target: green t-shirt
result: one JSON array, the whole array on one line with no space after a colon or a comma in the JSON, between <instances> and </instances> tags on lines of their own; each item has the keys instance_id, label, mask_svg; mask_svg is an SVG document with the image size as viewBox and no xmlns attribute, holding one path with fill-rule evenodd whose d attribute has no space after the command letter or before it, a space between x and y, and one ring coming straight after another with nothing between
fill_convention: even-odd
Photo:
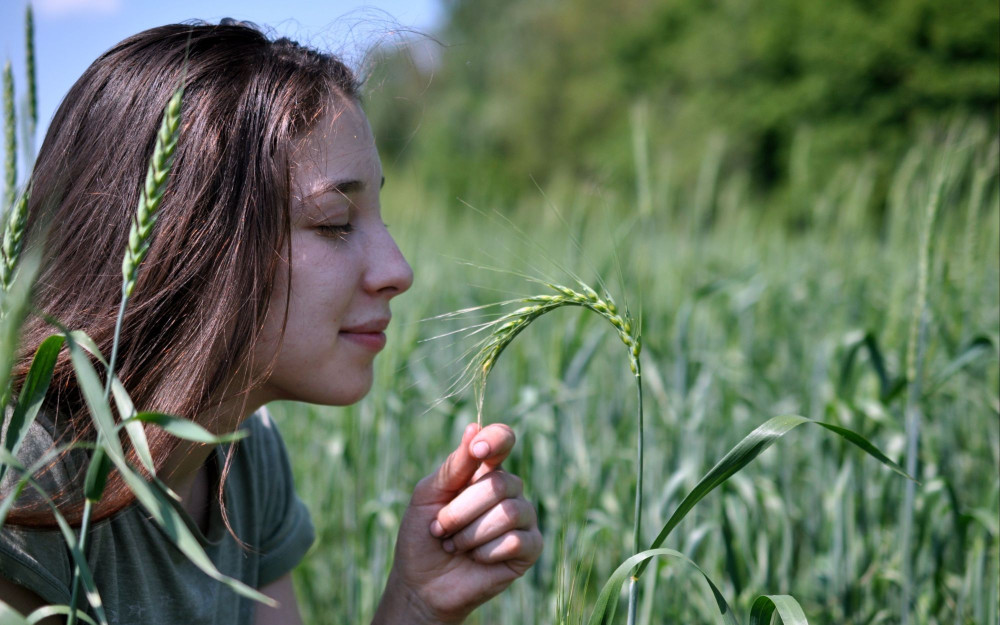
<instances>
[{"instance_id":1,"label":"green t-shirt","mask_svg":"<svg viewBox=\"0 0 1000 625\"><path fill-rule=\"evenodd\" d=\"M182 554L139 504L133 504L95 525L87 543L87 556L110 623L177 624L251 623L256 604L206 575ZM189 516L183 517L220 572L259 589L292 570L312 545L315 535L307 508L296 495L286 450L273 421L263 408L241 424L251 435L238 442L224 487L225 508L234 532L247 546L241 546L226 529L217 503L212 506L207 532L202 533ZM69 604L73 566L71 557L60 532L7 525L0 530L0 575L31 590L51 604ZM45 428L52 425L40 413L18 455L23 461L39 456L52 442ZM229 445L219 445L209 458L212 481L216 483ZM54 472L55 480L76 480L67 476L82 474L69 458L64 472Z\"/></svg>"}]
</instances>

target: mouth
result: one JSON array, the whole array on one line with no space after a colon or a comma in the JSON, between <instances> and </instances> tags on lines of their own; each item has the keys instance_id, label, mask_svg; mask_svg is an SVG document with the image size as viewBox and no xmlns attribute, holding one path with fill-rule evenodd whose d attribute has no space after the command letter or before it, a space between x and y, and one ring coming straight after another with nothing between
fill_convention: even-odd
<instances>
[{"instance_id":1,"label":"mouth","mask_svg":"<svg viewBox=\"0 0 1000 625\"><path fill-rule=\"evenodd\" d=\"M339 336L351 342L373 351L379 351L385 346L386 340L385 330L389 323L389 318L379 318L355 325L339 329Z\"/></svg>"}]
</instances>

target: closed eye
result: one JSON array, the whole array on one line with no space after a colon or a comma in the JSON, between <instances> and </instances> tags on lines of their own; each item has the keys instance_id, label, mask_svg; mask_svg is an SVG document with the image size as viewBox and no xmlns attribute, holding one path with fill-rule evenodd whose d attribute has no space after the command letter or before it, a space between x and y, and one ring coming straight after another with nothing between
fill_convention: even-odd
<instances>
[{"instance_id":1,"label":"closed eye","mask_svg":"<svg viewBox=\"0 0 1000 625\"><path fill-rule=\"evenodd\" d=\"M332 238L346 239L349 234L353 231L353 226L349 223L345 224L333 225L318 225L315 228L322 236Z\"/></svg>"}]
</instances>

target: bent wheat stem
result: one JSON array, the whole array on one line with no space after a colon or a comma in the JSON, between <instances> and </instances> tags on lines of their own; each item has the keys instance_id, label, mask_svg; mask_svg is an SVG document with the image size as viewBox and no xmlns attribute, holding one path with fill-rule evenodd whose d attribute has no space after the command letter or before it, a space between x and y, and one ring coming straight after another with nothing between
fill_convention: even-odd
<instances>
[{"instance_id":1,"label":"bent wheat stem","mask_svg":"<svg viewBox=\"0 0 1000 625\"><path fill-rule=\"evenodd\" d=\"M629 366L636 382L637 394L637 419L638 429L637 440L635 505L633 535L633 554L640 553L643 481L643 399L640 360L641 340L638 326L627 311L621 313L613 298L606 291L601 298L593 288L578 280L580 291L561 285L539 281L556 294L542 294L508 302L523 304L519 308L485 325L493 330L480 344L473 362L477 399L477 422L482 426L482 409L486 380L501 354L512 341L534 321L546 313L564 306L579 306L590 310L604 317L615 328L620 339L627 349ZM638 575L630 577L628 623L632 625L635 619L638 602Z\"/></svg>"}]
</instances>

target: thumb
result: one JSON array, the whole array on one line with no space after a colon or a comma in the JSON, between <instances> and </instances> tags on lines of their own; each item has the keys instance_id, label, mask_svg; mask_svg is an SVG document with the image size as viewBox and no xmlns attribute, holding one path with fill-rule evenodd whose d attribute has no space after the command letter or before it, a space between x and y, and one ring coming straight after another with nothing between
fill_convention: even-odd
<instances>
[{"instance_id":1,"label":"thumb","mask_svg":"<svg viewBox=\"0 0 1000 625\"><path fill-rule=\"evenodd\" d=\"M464 431L461 443L457 447L436 471L422 480L414 490L412 503L416 505L425 505L433 503L443 503L451 500L454 496L468 485L482 461L472 456L469 449L471 441L480 430L478 424L469 424Z\"/></svg>"}]
</instances>

